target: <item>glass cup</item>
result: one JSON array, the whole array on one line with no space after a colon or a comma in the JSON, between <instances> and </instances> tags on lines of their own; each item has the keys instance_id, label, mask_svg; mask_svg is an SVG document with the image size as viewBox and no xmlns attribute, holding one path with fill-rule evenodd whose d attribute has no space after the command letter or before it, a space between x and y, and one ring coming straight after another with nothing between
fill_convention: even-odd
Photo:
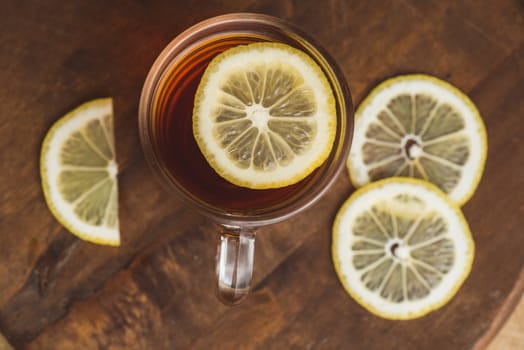
<instances>
[{"instance_id":1,"label":"glass cup","mask_svg":"<svg viewBox=\"0 0 524 350\"><path fill-rule=\"evenodd\" d=\"M260 227L279 222L299 213L316 202L335 180L336 176L344 166L350 147L353 124L353 108L350 93L342 73L334 61L321 46L300 30L280 19L265 15L246 13L235 13L207 19L191 27L176 37L159 55L149 72L142 91L139 109L139 131L145 157L159 181L178 195L182 200L217 224L218 237L216 262L217 294L222 303L232 305L241 302L248 294L253 273L255 234ZM337 115L337 130L332 150L326 161L315 171L299 184L276 190L254 190L242 189L226 182L213 172L203 159L192 136L191 120L194 92L203 71L213 56L230 47L257 41L268 41L285 43L301 50L310 56L325 73L335 96Z\"/></svg>"}]
</instances>

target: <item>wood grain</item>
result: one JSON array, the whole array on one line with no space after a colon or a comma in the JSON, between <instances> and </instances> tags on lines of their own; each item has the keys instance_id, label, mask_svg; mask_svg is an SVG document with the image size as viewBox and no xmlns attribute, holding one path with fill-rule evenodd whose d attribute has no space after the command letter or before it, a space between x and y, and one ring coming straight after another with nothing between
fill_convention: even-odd
<instances>
[{"instance_id":1,"label":"wood grain","mask_svg":"<svg viewBox=\"0 0 524 350\"><path fill-rule=\"evenodd\" d=\"M524 348L524 299L521 297L520 301L510 317L495 337L490 343L487 349L489 350L508 349L519 349Z\"/></svg>"},{"instance_id":2,"label":"wood grain","mask_svg":"<svg viewBox=\"0 0 524 350\"><path fill-rule=\"evenodd\" d=\"M12 2L3 1L0 34L0 130L0 226L0 330L17 349L226 349L235 348L396 349L458 349L485 348L510 313L523 289L524 250L524 177L522 170L524 155L524 6L520 0L503 0L495 2L459 1L376 0L356 2L339 0L269 1L118 1L110 3L87 1ZM265 13L286 19L315 36L338 61L350 87L356 105L379 82L396 74L422 72L446 79L467 93L478 107L488 130L489 150L485 172L476 194L463 208L475 239L477 251L472 273L451 303L439 310L415 321L391 322L369 314L344 293L333 270L330 254L330 227L337 209L353 190L344 171L318 205L283 223L261 229L257 238L254 292L244 304L231 309L219 304L214 295L214 226L156 183L143 158L138 135L137 110L141 88L151 63L166 44L185 28L209 16L242 11ZM114 100L119 177L122 247L114 248L97 246L76 239L57 223L46 208L41 189L38 166L40 145L48 128L65 112L90 98L112 96Z\"/></svg>"}]
</instances>

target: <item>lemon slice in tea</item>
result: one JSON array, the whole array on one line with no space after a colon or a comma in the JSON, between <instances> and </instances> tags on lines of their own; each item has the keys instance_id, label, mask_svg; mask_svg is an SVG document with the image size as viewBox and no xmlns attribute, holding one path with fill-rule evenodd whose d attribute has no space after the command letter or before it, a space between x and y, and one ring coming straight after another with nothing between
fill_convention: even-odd
<instances>
[{"instance_id":1,"label":"lemon slice in tea","mask_svg":"<svg viewBox=\"0 0 524 350\"><path fill-rule=\"evenodd\" d=\"M374 314L389 319L410 319L422 316L440 307L453 297L471 270L474 253L474 244L467 223L458 207L435 186L423 180L408 178L390 178L369 184L356 191L343 205L337 214L333 227L332 257L337 274L346 291L361 305Z\"/></svg>"},{"instance_id":2,"label":"lemon slice in tea","mask_svg":"<svg viewBox=\"0 0 524 350\"><path fill-rule=\"evenodd\" d=\"M201 151L210 165L221 176L235 185L256 189L276 188L293 184L303 179L323 163L329 154L333 145L336 129L336 114L335 101L330 85L320 67L306 54L288 45L264 42L234 47L216 56L206 69L196 93L193 117L193 133Z\"/></svg>"},{"instance_id":3,"label":"lemon slice in tea","mask_svg":"<svg viewBox=\"0 0 524 350\"><path fill-rule=\"evenodd\" d=\"M110 245L120 245L118 209L117 167L115 153L113 126L113 111L111 99L98 99L81 105L58 120L47 133L42 146L40 167L43 190L48 207L59 222L71 232L82 239L96 243Z\"/></svg>"},{"instance_id":4,"label":"lemon slice in tea","mask_svg":"<svg viewBox=\"0 0 524 350\"><path fill-rule=\"evenodd\" d=\"M420 178L431 182L447 193L452 200L461 205L465 203L473 194L480 180L484 167L487 151L487 141L485 127L477 109L468 97L450 84L436 78L425 75L407 75L390 79L376 87L359 106L355 115L355 126L353 142L348 162L349 173L353 184L359 187L369 182L388 177L397 176Z\"/></svg>"}]
</instances>

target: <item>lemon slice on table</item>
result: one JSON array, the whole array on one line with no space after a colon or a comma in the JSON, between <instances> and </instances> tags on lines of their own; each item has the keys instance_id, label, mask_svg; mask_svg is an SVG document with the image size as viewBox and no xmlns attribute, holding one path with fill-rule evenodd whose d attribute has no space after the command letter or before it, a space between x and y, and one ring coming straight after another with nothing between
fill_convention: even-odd
<instances>
[{"instance_id":1,"label":"lemon slice on table","mask_svg":"<svg viewBox=\"0 0 524 350\"><path fill-rule=\"evenodd\" d=\"M40 169L43 189L47 204L56 219L72 233L84 240L107 245L120 245L118 209L117 164L116 165L113 126L113 111L111 99L98 99L81 105L58 120L47 133L42 146Z\"/></svg>"},{"instance_id":2,"label":"lemon slice on table","mask_svg":"<svg viewBox=\"0 0 524 350\"><path fill-rule=\"evenodd\" d=\"M288 45L264 42L234 47L216 56L206 69L196 94L193 115L193 133L200 149L207 161L218 174L235 185L256 189L276 188L293 184L303 179L323 163L329 154L333 145L336 129L336 113L335 100L330 86L320 67L306 54Z\"/></svg>"},{"instance_id":3,"label":"lemon slice on table","mask_svg":"<svg viewBox=\"0 0 524 350\"><path fill-rule=\"evenodd\" d=\"M361 305L374 314L389 319L410 319L422 316L440 307L453 297L471 270L474 253L474 244L467 223L458 207L435 186L423 180L407 178L390 178L369 184L356 191L343 205L336 216L333 228L332 257L337 274L346 291Z\"/></svg>"},{"instance_id":4,"label":"lemon slice on table","mask_svg":"<svg viewBox=\"0 0 524 350\"><path fill-rule=\"evenodd\" d=\"M355 126L353 142L348 162L350 177L354 185L359 187L369 182L388 177L399 176L420 178L431 182L447 193L452 200L461 205L465 203L473 194L480 180L484 167L487 151L487 139L484 125L477 109L468 97L450 84L436 78L425 75L407 75L390 79L376 87L359 106L355 115Z\"/></svg>"}]
</instances>

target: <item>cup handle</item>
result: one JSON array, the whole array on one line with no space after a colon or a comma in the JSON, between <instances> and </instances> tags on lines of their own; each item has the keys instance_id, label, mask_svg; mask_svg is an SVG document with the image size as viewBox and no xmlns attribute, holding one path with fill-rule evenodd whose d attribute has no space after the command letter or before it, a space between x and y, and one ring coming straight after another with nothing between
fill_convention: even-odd
<instances>
[{"instance_id":1,"label":"cup handle","mask_svg":"<svg viewBox=\"0 0 524 350\"><path fill-rule=\"evenodd\" d=\"M217 246L216 266L217 284L217 294L220 301L227 305L234 305L240 303L245 299L249 292L253 274L253 270L255 239L255 233L254 229L247 229L235 227L227 227L223 226L220 228Z\"/></svg>"}]
</instances>

